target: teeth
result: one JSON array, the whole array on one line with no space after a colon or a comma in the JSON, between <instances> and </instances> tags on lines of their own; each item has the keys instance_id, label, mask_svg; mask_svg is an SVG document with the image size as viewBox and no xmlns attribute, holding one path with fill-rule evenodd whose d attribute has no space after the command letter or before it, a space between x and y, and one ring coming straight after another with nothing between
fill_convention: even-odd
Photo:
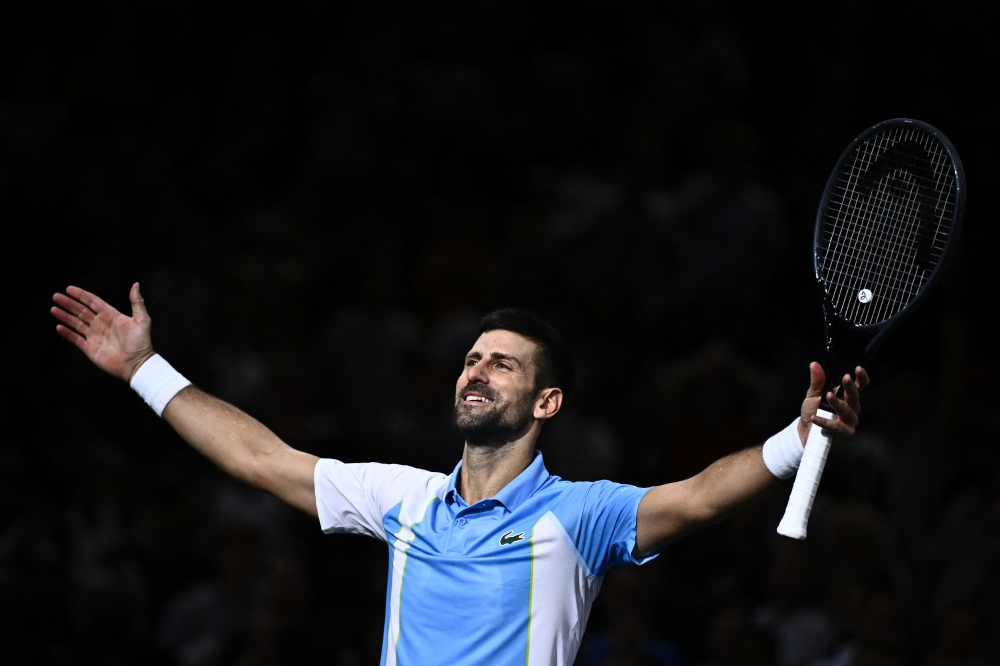
<instances>
[{"instance_id":1,"label":"teeth","mask_svg":"<svg viewBox=\"0 0 1000 666\"><path fill-rule=\"evenodd\" d=\"M466 400L473 401L486 402L489 400L488 399L482 396L467 396Z\"/></svg>"}]
</instances>

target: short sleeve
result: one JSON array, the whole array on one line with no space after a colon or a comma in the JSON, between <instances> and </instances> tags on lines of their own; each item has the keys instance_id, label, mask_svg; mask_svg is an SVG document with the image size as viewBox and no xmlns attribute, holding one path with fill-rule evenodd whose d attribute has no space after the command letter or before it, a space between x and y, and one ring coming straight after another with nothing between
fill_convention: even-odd
<instances>
[{"instance_id":1,"label":"short sleeve","mask_svg":"<svg viewBox=\"0 0 1000 666\"><path fill-rule=\"evenodd\" d=\"M345 463L331 459L321 459L315 467L314 483L319 521L324 532L362 534L386 541L387 537L383 525L383 516L407 497L415 496L429 498L438 494L447 481L447 476L406 466L374 463Z\"/></svg>"},{"instance_id":2,"label":"short sleeve","mask_svg":"<svg viewBox=\"0 0 1000 666\"><path fill-rule=\"evenodd\" d=\"M636 542L636 523L638 506L644 495L651 489L605 481L590 483L584 499L580 541L577 546L592 573L599 576L604 575L611 567L623 564L642 564L656 557L656 554L643 558L637 558L634 553Z\"/></svg>"}]
</instances>

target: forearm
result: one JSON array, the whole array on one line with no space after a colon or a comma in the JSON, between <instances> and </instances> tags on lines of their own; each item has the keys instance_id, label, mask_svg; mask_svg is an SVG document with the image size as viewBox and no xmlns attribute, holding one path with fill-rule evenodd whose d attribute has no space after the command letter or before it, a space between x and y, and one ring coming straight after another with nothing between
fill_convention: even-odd
<instances>
[{"instance_id":1,"label":"forearm","mask_svg":"<svg viewBox=\"0 0 1000 666\"><path fill-rule=\"evenodd\" d=\"M93 294L76 287L69 287L66 294L55 294L52 314L60 321L56 331L78 348L99 368L128 382L156 413L164 417L185 440L227 472L251 484L264 489L305 512L316 515L313 475L318 458L291 448L260 423L238 409L200 391L153 351L150 333L151 321L136 282L129 293L133 316L128 318Z\"/></svg>"},{"instance_id":2,"label":"forearm","mask_svg":"<svg viewBox=\"0 0 1000 666\"><path fill-rule=\"evenodd\" d=\"M202 391L193 386L189 386L178 393L168 404L162 416L185 441L228 473L242 480L257 486L262 486L262 472L267 469L266 461L286 453L290 448L265 426L237 408Z\"/></svg>"},{"instance_id":3,"label":"forearm","mask_svg":"<svg viewBox=\"0 0 1000 666\"><path fill-rule=\"evenodd\" d=\"M724 517L751 501L765 489L778 480L768 469L764 462L762 451L763 445L757 445L729 455L715 462L699 474L685 482L690 486L688 500L691 504L689 514L692 521L699 524L711 522Z\"/></svg>"},{"instance_id":4,"label":"forearm","mask_svg":"<svg viewBox=\"0 0 1000 666\"><path fill-rule=\"evenodd\" d=\"M810 363L810 386L803 401L799 417L761 446L752 447L718 460L701 473L689 479L656 487L645 494L638 508L636 527L636 549L639 554L647 555L658 550L674 539L700 526L722 518L750 501L778 479L789 479L797 473L808 437L813 428L821 428L831 435L850 436L854 434L860 411L859 391L869 383L868 375L861 366L855 369L857 381L846 374L842 380L845 398L841 399L831 392L825 396L837 414L834 418L822 417L817 414L826 384L825 374L819 363Z\"/></svg>"},{"instance_id":5,"label":"forearm","mask_svg":"<svg viewBox=\"0 0 1000 666\"><path fill-rule=\"evenodd\" d=\"M671 541L697 528L722 518L748 503L778 479L764 465L761 446L755 446L722 458L692 478L656 487L645 495L638 509L636 545L640 554L647 554L658 551Z\"/></svg>"},{"instance_id":6,"label":"forearm","mask_svg":"<svg viewBox=\"0 0 1000 666\"><path fill-rule=\"evenodd\" d=\"M683 511L695 525L710 522L725 516L750 501L776 480L787 478L795 474L802 457L806 432L801 430L801 419L796 419L784 429L770 438L765 444L752 447L727 456L715 462L701 473L682 483L686 505Z\"/></svg>"}]
</instances>

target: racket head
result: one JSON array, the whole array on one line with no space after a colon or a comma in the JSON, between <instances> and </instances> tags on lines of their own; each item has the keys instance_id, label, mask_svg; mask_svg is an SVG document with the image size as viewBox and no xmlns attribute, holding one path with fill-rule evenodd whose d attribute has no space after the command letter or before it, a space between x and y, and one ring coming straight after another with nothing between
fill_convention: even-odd
<instances>
[{"instance_id":1,"label":"racket head","mask_svg":"<svg viewBox=\"0 0 1000 666\"><path fill-rule=\"evenodd\" d=\"M828 324L871 337L864 356L870 356L879 342L924 300L956 246L964 209L966 192L965 174L958 153L943 133L922 121L902 118L880 122L859 135L842 154L828 180L817 214L814 242L814 274L823 298Z\"/></svg>"}]
</instances>

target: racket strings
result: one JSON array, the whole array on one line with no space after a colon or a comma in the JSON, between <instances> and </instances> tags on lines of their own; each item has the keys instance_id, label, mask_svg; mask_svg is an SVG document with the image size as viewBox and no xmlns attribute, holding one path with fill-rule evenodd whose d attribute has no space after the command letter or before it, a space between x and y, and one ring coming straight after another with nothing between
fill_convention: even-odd
<instances>
[{"instance_id":1,"label":"racket strings","mask_svg":"<svg viewBox=\"0 0 1000 666\"><path fill-rule=\"evenodd\" d=\"M917 277L918 281L915 285L912 280L904 282L898 272L886 271L887 266L900 267L918 253L918 225L916 219L916 210L918 203L912 192L893 192L884 187L879 189L876 197L868 201L868 217L877 223L866 227L849 221L847 232L858 244L856 255L850 256L850 265L845 266L834 256L833 270L843 273L863 273L862 278L877 284L889 281L897 290L908 290L914 293L919 288L922 275L916 274L917 265L907 266L910 270L905 275L910 278ZM894 240L886 232L885 224L877 224L886 218L897 218L903 220L895 229L899 232ZM882 295L900 306L906 305L889 293ZM906 180L907 173L903 173L896 177ZM860 304L853 305L855 310Z\"/></svg>"},{"instance_id":2,"label":"racket strings","mask_svg":"<svg viewBox=\"0 0 1000 666\"><path fill-rule=\"evenodd\" d=\"M913 223L916 198L911 196L901 201L884 187L876 192L875 202L860 207L863 221L876 223L865 225L850 220L846 227L846 237L855 247L855 254L845 253L849 260L845 263L842 257L832 254L833 280L839 307L847 317L854 318L866 304L864 320L881 319L887 306L902 307L918 291L923 279L923 271L914 259L917 252L917 225ZM855 302L849 297L859 282L878 287L866 302ZM902 218L903 222L887 230L883 220L891 216Z\"/></svg>"},{"instance_id":3,"label":"racket strings","mask_svg":"<svg viewBox=\"0 0 1000 666\"><path fill-rule=\"evenodd\" d=\"M911 162L902 169L897 169L884 183L885 187L880 187L875 198L870 198L866 201L862 199L862 204L867 203L874 215L900 215L899 203L910 204L904 207L913 210L915 201L912 196L906 196L913 194L912 189L913 184L910 175L916 165ZM848 182L844 188L843 178L841 178L842 189L852 189L857 187L852 183ZM867 189L872 189L872 184L869 180ZM899 180L903 180L906 186L900 186ZM858 185L863 182L860 178ZM904 199L910 199L907 203ZM886 206L887 200L890 206ZM856 217L857 211L853 211Z\"/></svg>"},{"instance_id":4,"label":"racket strings","mask_svg":"<svg viewBox=\"0 0 1000 666\"><path fill-rule=\"evenodd\" d=\"M858 325L874 325L886 320L901 310L917 295L943 254L954 216L955 183L954 167L946 150L928 133L910 128L893 128L870 137L860 145L842 167L824 212L819 237L819 254L823 280L831 303L842 317Z\"/></svg>"}]
</instances>

